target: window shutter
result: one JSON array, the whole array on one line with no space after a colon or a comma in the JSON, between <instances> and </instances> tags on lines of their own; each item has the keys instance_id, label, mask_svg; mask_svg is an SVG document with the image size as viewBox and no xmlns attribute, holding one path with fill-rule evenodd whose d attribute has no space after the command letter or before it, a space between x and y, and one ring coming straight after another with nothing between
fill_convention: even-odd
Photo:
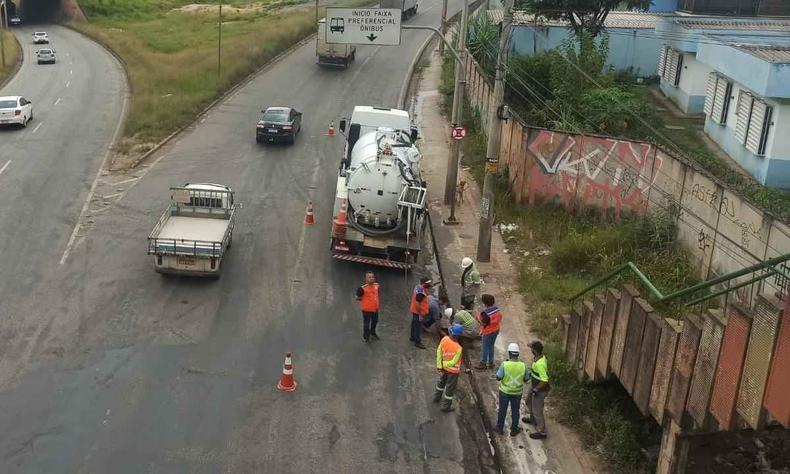
<instances>
[{"instance_id":1,"label":"window shutter","mask_svg":"<svg viewBox=\"0 0 790 474\"><path fill-rule=\"evenodd\" d=\"M766 114L768 110L767 104L760 100L754 99L753 102L751 117L748 129L746 141L746 148L753 153L757 154L761 154L761 145L763 141L763 136Z\"/></svg>"},{"instance_id":2,"label":"window shutter","mask_svg":"<svg viewBox=\"0 0 790 474\"><path fill-rule=\"evenodd\" d=\"M725 104L729 97L728 95L729 83L723 77L717 77L717 81L713 104L713 118L717 123L722 124L726 122L726 117Z\"/></svg>"},{"instance_id":3,"label":"window shutter","mask_svg":"<svg viewBox=\"0 0 790 474\"><path fill-rule=\"evenodd\" d=\"M675 73L674 84L675 86L679 86L683 63L683 56L681 52L675 51L676 60L677 64Z\"/></svg>"},{"instance_id":4,"label":"window shutter","mask_svg":"<svg viewBox=\"0 0 790 474\"><path fill-rule=\"evenodd\" d=\"M746 137L749 126L749 121L752 104L752 95L744 91L741 91L739 95L737 107L737 121L735 131L735 135L738 141L743 144L746 140Z\"/></svg>"},{"instance_id":5,"label":"window shutter","mask_svg":"<svg viewBox=\"0 0 790 474\"><path fill-rule=\"evenodd\" d=\"M663 45L661 52L659 61L658 74L660 78L665 78L665 73L668 47Z\"/></svg>"},{"instance_id":6,"label":"window shutter","mask_svg":"<svg viewBox=\"0 0 790 474\"><path fill-rule=\"evenodd\" d=\"M678 54L673 50L667 51L667 63L665 69L665 74L664 79L674 85L677 71L677 66Z\"/></svg>"},{"instance_id":7,"label":"window shutter","mask_svg":"<svg viewBox=\"0 0 790 474\"><path fill-rule=\"evenodd\" d=\"M772 118L773 106L767 106L766 111L764 117L764 124L762 128L760 144L757 155L765 155L767 146L768 135L772 124Z\"/></svg>"},{"instance_id":8,"label":"window shutter","mask_svg":"<svg viewBox=\"0 0 790 474\"><path fill-rule=\"evenodd\" d=\"M716 85L718 77L715 73L709 73L708 80L706 90L706 95L704 107L704 112L709 118L713 118L711 114L712 113L714 98L716 90Z\"/></svg>"}]
</instances>

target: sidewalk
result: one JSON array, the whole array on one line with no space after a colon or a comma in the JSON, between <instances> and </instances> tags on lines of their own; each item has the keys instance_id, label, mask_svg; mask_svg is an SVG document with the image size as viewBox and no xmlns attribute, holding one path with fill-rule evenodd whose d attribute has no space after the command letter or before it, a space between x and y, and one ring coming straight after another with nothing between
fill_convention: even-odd
<instances>
[{"instance_id":1,"label":"sidewalk","mask_svg":"<svg viewBox=\"0 0 790 474\"><path fill-rule=\"evenodd\" d=\"M430 55L430 66L423 70L418 91L417 116L420 125L421 149L425 158L422 164L423 177L428 183L430 212L445 286L453 304L460 302L460 262L465 255L475 258L478 232L480 191L471 175L462 169L459 174L459 180L464 179L468 184L464 203L456 206L456 216L461 223L456 226L444 226L441 221L449 215L449 207L442 205L448 156L450 149L449 124L440 111L441 98L438 91L441 69L441 58L434 50ZM532 440L527 436L530 426L524 426L525 432L516 437L496 435L492 432L496 422L498 399L498 383L495 377L495 370L485 371L472 370L471 376L478 389L488 431L504 473L560 473L565 474L603 472L589 454L585 452L574 433L554 422L551 394L547 399L546 413L549 436L548 440ZM477 263L484 281L482 292L493 294L504 315L500 334L496 341L495 358L497 366L506 356L505 348L509 342L517 342L523 351L522 360L531 361L531 355L526 350L528 342L533 339L529 331L527 307L518 291L517 271L510 260L500 234L495 232L492 239L491 263ZM476 363L480 356L480 344L476 343L468 354L470 362Z\"/></svg>"}]
</instances>

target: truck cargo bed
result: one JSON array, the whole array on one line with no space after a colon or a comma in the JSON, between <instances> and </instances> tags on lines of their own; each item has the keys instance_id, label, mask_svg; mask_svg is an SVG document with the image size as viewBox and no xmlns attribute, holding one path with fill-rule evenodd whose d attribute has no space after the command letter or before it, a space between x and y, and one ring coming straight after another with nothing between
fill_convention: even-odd
<instances>
[{"instance_id":1,"label":"truck cargo bed","mask_svg":"<svg viewBox=\"0 0 790 474\"><path fill-rule=\"evenodd\" d=\"M163 224L158 234L153 237L149 250L153 253L180 253L192 255L217 255L221 253L223 243L230 221L225 219L178 216L170 216Z\"/></svg>"}]
</instances>

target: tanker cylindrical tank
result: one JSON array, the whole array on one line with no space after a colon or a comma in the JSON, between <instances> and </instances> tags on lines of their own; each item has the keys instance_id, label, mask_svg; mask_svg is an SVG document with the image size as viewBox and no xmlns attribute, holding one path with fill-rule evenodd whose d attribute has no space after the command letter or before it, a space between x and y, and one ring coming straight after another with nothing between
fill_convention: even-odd
<instances>
[{"instance_id":1,"label":"tanker cylindrical tank","mask_svg":"<svg viewBox=\"0 0 790 474\"><path fill-rule=\"evenodd\" d=\"M346 181L348 192L349 218L363 231L377 233L395 230L404 224L398 202L404 188L411 183L419 183L419 164L421 156L418 149L409 141L408 136L400 132L380 129L364 135L358 139L352 151Z\"/></svg>"}]
</instances>

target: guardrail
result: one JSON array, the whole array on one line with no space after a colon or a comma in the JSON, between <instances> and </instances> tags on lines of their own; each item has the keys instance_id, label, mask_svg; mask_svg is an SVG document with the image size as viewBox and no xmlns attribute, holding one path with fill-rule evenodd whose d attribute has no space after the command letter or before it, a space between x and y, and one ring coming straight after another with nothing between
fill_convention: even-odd
<instances>
[{"instance_id":1,"label":"guardrail","mask_svg":"<svg viewBox=\"0 0 790 474\"><path fill-rule=\"evenodd\" d=\"M684 305L689 306L695 305L738 289L758 282L775 275L790 280L790 276L782 270L776 267L776 265L790 260L790 254L785 254L730 273L666 295L662 294L642 271L632 262L628 262L615 269L569 299L569 304L601 285L629 271L636 277L655 299L656 303L666 302L697 293L722 283L727 283L727 288L695 298ZM731 287L730 283L735 279L757 271L762 273L746 281Z\"/></svg>"}]
</instances>

